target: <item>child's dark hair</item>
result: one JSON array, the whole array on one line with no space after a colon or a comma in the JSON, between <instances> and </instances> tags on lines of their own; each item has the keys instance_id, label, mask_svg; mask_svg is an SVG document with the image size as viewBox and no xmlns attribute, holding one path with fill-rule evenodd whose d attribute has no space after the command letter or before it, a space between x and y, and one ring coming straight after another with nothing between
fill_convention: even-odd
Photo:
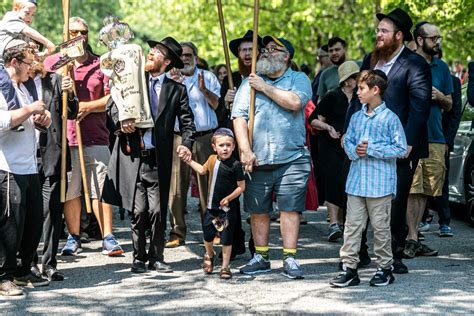
<instances>
[{"instance_id":1,"label":"child's dark hair","mask_svg":"<svg viewBox=\"0 0 474 316\"><path fill-rule=\"evenodd\" d=\"M228 128L218 128L214 133L212 137L211 142L214 145L217 138L218 137L227 136L232 138L235 142L234 137L234 133Z\"/></svg>"},{"instance_id":2,"label":"child's dark hair","mask_svg":"<svg viewBox=\"0 0 474 316\"><path fill-rule=\"evenodd\" d=\"M387 77L383 71L379 70L365 70L361 72L360 72L357 79L357 84L366 83L369 88L373 88L374 86L378 87L380 91L380 95L382 96L386 89L388 85L388 81Z\"/></svg>"}]
</instances>

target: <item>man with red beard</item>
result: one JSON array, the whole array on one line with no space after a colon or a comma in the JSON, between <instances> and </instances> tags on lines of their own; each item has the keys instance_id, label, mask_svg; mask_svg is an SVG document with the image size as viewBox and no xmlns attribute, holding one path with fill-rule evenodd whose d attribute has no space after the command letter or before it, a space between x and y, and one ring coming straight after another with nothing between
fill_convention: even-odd
<instances>
[{"instance_id":1,"label":"man with red beard","mask_svg":"<svg viewBox=\"0 0 474 316\"><path fill-rule=\"evenodd\" d=\"M402 262L405 239L407 235L406 224L407 201L415 170L419 159L428 157L428 142L427 123L429 115L431 100L431 74L429 66L425 59L404 46L404 41L413 40L410 31L413 24L411 19L405 11L398 8L386 15L380 13L376 15L379 21L376 31L376 42L373 52L365 57L362 65L361 70L378 69L384 72L388 78L388 87L384 94L384 100L388 108L397 114L405 130L408 146L408 154L406 158L397 160L397 196L392 200L391 221L392 247L394 262L394 273L408 273L408 269ZM346 128L353 113L361 109L361 104L357 100L350 105L346 119Z\"/></svg>"},{"instance_id":2,"label":"man with red beard","mask_svg":"<svg viewBox=\"0 0 474 316\"><path fill-rule=\"evenodd\" d=\"M243 80L248 77L251 71L253 38L253 30L248 30L243 37L235 39L229 42L229 47L234 56L238 58L238 62L239 70L232 73L232 78L234 86L233 90L229 89L229 85L227 76L225 77L221 86L221 95L219 99L219 105L216 111L220 126L233 129L230 117L235 96L236 91L240 86ZM245 253L245 233L242 229L240 211L239 216L234 232L231 259L232 260L238 255ZM262 40L261 36L257 36L258 48L260 49ZM233 152L237 160L238 158L238 149ZM236 203L240 203L238 199Z\"/></svg>"},{"instance_id":3,"label":"man with red beard","mask_svg":"<svg viewBox=\"0 0 474 316\"><path fill-rule=\"evenodd\" d=\"M118 108L113 104L108 106L113 121L121 131L115 143L108 169L108 176L105 184L103 196L108 203L121 206L134 212L131 220L133 255L133 263L131 269L132 273L143 273L147 271L146 263L148 260L148 269L152 269L158 272L173 272L171 266L164 262L165 231L173 155L174 125L177 118L182 141L176 145L176 155L183 160L191 160L191 149L193 145L195 128L193 121L194 117L188 102L188 95L185 86L167 77L164 73L174 67L183 68L183 63L180 58L183 50L180 44L174 39L169 36L160 41L148 41L150 48L145 66L148 79L148 92L150 108L155 124L154 128L146 129L135 127L135 119L128 119L118 122ZM150 243L148 253L146 249L147 238L145 232L150 229Z\"/></svg>"},{"instance_id":4,"label":"man with red beard","mask_svg":"<svg viewBox=\"0 0 474 316\"><path fill-rule=\"evenodd\" d=\"M305 143L304 109L312 95L310 79L302 72L293 71L290 67L295 51L291 43L285 39L267 36L262 39L265 47L257 64L257 74L251 74L242 83L235 97L232 115L236 138L241 152L241 161L249 175L246 181L246 190L244 194L244 207L246 212L250 213L256 253L248 263L240 269L241 273L251 275L270 271L269 248L270 213L272 209L272 193L276 195L280 218L281 233L283 242L283 275L292 279L303 279L303 272L296 259L300 220L299 213L305 211L305 198L310 169L310 155ZM251 87L255 89L255 115L253 135L248 136L249 107ZM252 136L252 147L249 143Z\"/></svg>"}]
</instances>

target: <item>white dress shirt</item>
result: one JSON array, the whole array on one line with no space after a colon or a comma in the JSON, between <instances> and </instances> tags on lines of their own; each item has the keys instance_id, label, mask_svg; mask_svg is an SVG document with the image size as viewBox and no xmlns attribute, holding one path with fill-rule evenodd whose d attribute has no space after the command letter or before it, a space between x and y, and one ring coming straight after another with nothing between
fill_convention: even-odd
<instances>
[{"instance_id":1,"label":"white dress shirt","mask_svg":"<svg viewBox=\"0 0 474 316\"><path fill-rule=\"evenodd\" d=\"M384 63L380 61L379 60L374 68L375 70L379 70L383 71L388 77L388 74L401 53L405 48L405 46L402 46L402 47L396 56L394 56L391 60Z\"/></svg>"}]
</instances>

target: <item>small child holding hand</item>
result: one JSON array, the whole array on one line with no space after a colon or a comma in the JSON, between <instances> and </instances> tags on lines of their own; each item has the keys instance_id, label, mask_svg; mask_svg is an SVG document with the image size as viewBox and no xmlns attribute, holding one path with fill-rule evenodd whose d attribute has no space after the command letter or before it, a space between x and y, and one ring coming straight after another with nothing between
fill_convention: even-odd
<instances>
[{"instance_id":1,"label":"small child holding hand","mask_svg":"<svg viewBox=\"0 0 474 316\"><path fill-rule=\"evenodd\" d=\"M214 267L214 263L216 255L213 248L213 239L217 232L220 232L222 248L222 266L219 275L221 279L230 279L232 275L229 265L232 248L232 242L237 216L237 212L240 212L236 200L245 189L245 183L243 171L241 163L232 157L232 153L235 148L234 134L229 128L220 128L213 134L212 141L212 146L216 154L210 156L204 165L202 165L193 160L185 161L191 168L201 175L209 173L209 193L207 209L202 223L206 252L203 259L203 269L206 274L212 274Z\"/></svg>"}]
</instances>

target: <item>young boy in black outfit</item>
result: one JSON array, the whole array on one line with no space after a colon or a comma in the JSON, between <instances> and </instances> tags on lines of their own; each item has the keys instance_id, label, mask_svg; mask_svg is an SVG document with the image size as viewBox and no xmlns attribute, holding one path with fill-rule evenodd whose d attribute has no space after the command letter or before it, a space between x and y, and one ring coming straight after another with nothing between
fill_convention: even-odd
<instances>
[{"instance_id":1,"label":"young boy in black outfit","mask_svg":"<svg viewBox=\"0 0 474 316\"><path fill-rule=\"evenodd\" d=\"M206 274L211 274L213 271L215 258L216 254L213 248L213 240L217 232L220 232L223 258L222 267L219 274L221 279L230 279L232 275L229 265L232 248L232 240L238 212L240 211L236 200L245 189L245 184L243 171L241 163L231 156L235 146L234 134L229 128L219 128L214 134L212 138L212 146L216 154L210 156L203 166L193 160L185 162L198 173L202 175L209 173L209 192L207 209L202 223L206 252L203 259L203 269Z\"/></svg>"}]
</instances>

